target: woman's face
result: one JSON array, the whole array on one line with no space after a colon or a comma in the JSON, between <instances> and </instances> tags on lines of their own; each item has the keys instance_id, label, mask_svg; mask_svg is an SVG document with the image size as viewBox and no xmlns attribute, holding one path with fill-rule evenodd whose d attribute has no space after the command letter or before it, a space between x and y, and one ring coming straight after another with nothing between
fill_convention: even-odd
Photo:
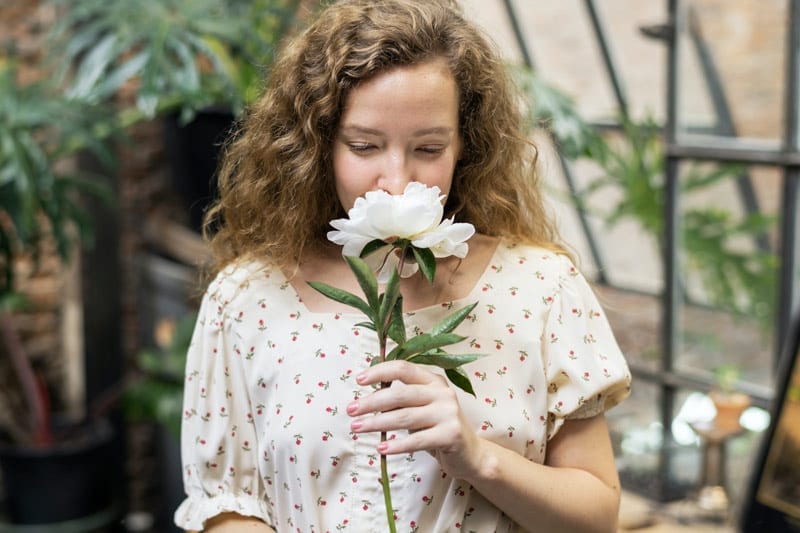
<instances>
[{"instance_id":1,"label":"woman's face","mask_svg":"<svg viewBox=\"0 0 800 533\"><path fill-rule=\"evenodd\" d=\"M462 142L459 134L458 89L453 77L443 60L438 59L411 66L397 67L377 75L351 90L345 99L343 113L333 146L333 168L338 198L345 210L349 210L357 198L372 190L383 190L391 194L401 194L409 182L415 181L440 188L443 194L449 193L456 163L460 155Z\"/></svg>"}]
</instances>

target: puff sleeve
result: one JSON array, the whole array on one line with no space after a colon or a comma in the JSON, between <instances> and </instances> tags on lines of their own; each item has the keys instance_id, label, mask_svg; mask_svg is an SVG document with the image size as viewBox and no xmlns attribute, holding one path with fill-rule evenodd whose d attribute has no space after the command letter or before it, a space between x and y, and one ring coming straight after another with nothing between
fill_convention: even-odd
<instances>
[{"instance_id":1,"label":"puff sleeve","mask_svg":"<svg viewBox=\"0 0 800 533\"><path fill-rule=\"evenodd\" d=\"M558 280L543 335L543 354L548 390L548 439L555 435L566 418L589 418L606 411L626 398L630 391L631 376L626 362L619 348L607 319L594 293L585 279L567 257L559 256L559 271Z\"/></svg>"},{"instance_id":2,"label":"puff sleeve","mask_svg":"<svg viewBox=\"0 0 800 533\"><path fill-rule=\"evenodd\" d=\"M175 512L175 524L184 529L202 530L206 520L224 512L235 512L244 516L256 517L271 525L269 508L258 466L258 435L252 422L250 397L241 358L236 356L233 347L235 321L228 316L229 302L236 297L241 286L232 270L219 275L212 283L203 297L187 358L185 381L181 445L184 485L187 497Z\"/></svg>"}]
</instances>

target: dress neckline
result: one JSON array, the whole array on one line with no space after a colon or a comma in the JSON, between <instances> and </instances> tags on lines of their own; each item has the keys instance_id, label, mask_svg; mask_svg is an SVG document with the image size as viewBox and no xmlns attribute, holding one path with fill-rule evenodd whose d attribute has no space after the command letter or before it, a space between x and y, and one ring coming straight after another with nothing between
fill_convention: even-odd
<instances>
[{"instance_id":1,"label":"dress neckline","mask_svg":"<svg viewBox=\"0 0 800 533\"><path fill-rule=\"evenodd\" d=\"M497 260L504 242L497 238L497 242L493 244L494 248L482 268L481 274L467 292L462 296L452 299L409 310L404 310L404 315L411 316L423 314L446 307L457 308L456 304L467 301L471 302L479 299L480 288L485 284L485 279L491 267ZM327 310L318 310L309 308L301 297L294 284L282 270L276 269L283 279L281 284L285 283L292 292L294 297L305 313L315 316L330 316L337 315L343 317L363 317L363 313L349 307L347 311Z\"/></svg>"}]
</instances>

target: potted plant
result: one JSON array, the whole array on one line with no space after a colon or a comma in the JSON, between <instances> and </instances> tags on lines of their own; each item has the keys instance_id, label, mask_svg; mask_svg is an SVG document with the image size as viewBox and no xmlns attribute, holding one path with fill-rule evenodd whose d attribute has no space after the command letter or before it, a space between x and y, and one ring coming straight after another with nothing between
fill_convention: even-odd
<instances>
[{"instance_id":1,"label":"potted plant","mask_svg":"<svg viewBox=\"0 0 800 533\"><path fill-rule=\"evenodd\" d=\"M108 193L92 176L72 170L69 159L86 149L108 165L113 160L104 140L112 130L108 115L99 107L63 97L46 81L26 84L18 83L17 68L12 60L0 58L0 123L4 124L0 137L0 303L0 349L6 354L13 380L0 393L4 407L0 424L0 461L4 482L14 490L7 490L8 515L15 523L46 523L63 521L97 513L110 503L112 481L99 465L110 443L109 425L88 419L57 421L51 412L48 386L35 370L25 352L16 327L14 310L22 299L15 289L15 265L21 256L32 257L35 264L45 242L52 241L62 261L69 261L71 249L76 241L91 243L91 221L79 203L86 194L108 198ZM91 491L99 491L100 498L92 501L88 497ZM98 486L92 485L92 473L97 474ZM61 484L70 481L78 483L70 486Z\"/></svg>"},{"instance_id":2,"label":"potted plant","mask_svg":"<svg viewBox=\"0 0 800 533\"><path fill-rule=\"evenodd\" d=\"M174 405L182 390L182 380L174 378L183 371L169 373L153 369L160 365L169 365L177 353L160 344L149 350L165 320L159 309L177 309L186 304L185 284L202 258L198 247L200 223L207 203L213 195L217 150L237 116L260 92L260 82L271 62L279 40L294 27L300 0L192 0L143 0L136 2L110 2L106 0L50 0L60 12L50 40L51 59L67 95L89 102L114 104L120 125L127 129L143 121L157 120L162 131L170 186L185 210L192 233L179 239L172 238L178 230L174 221L152 214L144 220L142 235L145 247L136 257L138 279L143 280L137 307L140 345L147 347L149 356L140 356L137 362L141 372L125 396L124 410L134 418L155 423L150 442L145 444L162 465L158 479L147 480L158 497L148 511L154 514L160 531L170 529L173 486L180 483L179 445L169 430L177 423L164 423L162 406ZM180 213L173 217L184 223ZM170 311L168 318L180 316Z\"/></svg>"},{"instance_id":3,"label":"potted plant","mask_svg":"<svg viewBox=\"0 0 800 533\"><path fill-rule=\"evenodd\" d=\"M714 369L715 384L709 395L716 409L716 414L714 420L715 425L722 429L736 429L740 427L739 420L744 410L750 406L751 400L749 396L736 390L736 385L739 379L740 370L736 364L723 364Z\"/></svg>"},{"instance_id":4,"label":"potted plant","mask_svg":"<svg viewBox=\"0 0 800 533\"><path fill-rule=\"evenodd\" d=\"M214 193L213 177L217 162L216 151L243 107L257 96L264 73L271 63L277 43L294 26L299 0L232 0L224 3L214 0L145 0L134 2L109 2L105 0L53 0L60 10L59 20L54 29L51 46L61 79L65 80L70 95L93 102L117 100L124 125L161 116L163 120L164 140L172 185L190 216L190 227L199 232L204 210Z\"/></svg>"}]
</instances>

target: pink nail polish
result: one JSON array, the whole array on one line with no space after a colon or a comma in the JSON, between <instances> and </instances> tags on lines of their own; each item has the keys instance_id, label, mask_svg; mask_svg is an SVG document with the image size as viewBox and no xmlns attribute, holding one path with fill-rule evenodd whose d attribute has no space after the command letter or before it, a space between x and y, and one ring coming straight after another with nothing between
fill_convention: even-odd
<instances>
[{"instance_id":1,"label":"pink nail polish","mask_svg":"<svg viewBox=\"0 0 800 533\"><path fill-rule=\"evenodd\" d=\"M363 421L358 420L351 422L351 430L353 431L357 431L361 429L363 425Z\"/></svg>"},{"instance_id":2,"label":"pink nail polish","mask_svg":"<svg viewBox=\"0 0 800 533\"><path fill-rule=\"evenodd\" d=\"M380 454L384 454L387 450L389 446L390 445L386 442L382 442L377 446L377 450Z\"/></svg>"},{"instance_id":3,"label":"pink nail polish","mask_svg":"<svg viewBox=\"0 0 800 533\"><path fill-rule=\"evenodd\" d=\"M356 378L356 381L359 383L363 383L366 379L366 375L365 373L361 373L363 374L359 374Z\"/></svg>"},{"instance_id":4,"label":"pink nail polish","mask_svg":"<svg viewBox=\"0 0 800 533\"><path fill-rule=\"evenodd\" d=\"M354 413L358 410L358 402L351 402L346 408L347 413L352 415Z\"/></svg>"}]
</instances>

